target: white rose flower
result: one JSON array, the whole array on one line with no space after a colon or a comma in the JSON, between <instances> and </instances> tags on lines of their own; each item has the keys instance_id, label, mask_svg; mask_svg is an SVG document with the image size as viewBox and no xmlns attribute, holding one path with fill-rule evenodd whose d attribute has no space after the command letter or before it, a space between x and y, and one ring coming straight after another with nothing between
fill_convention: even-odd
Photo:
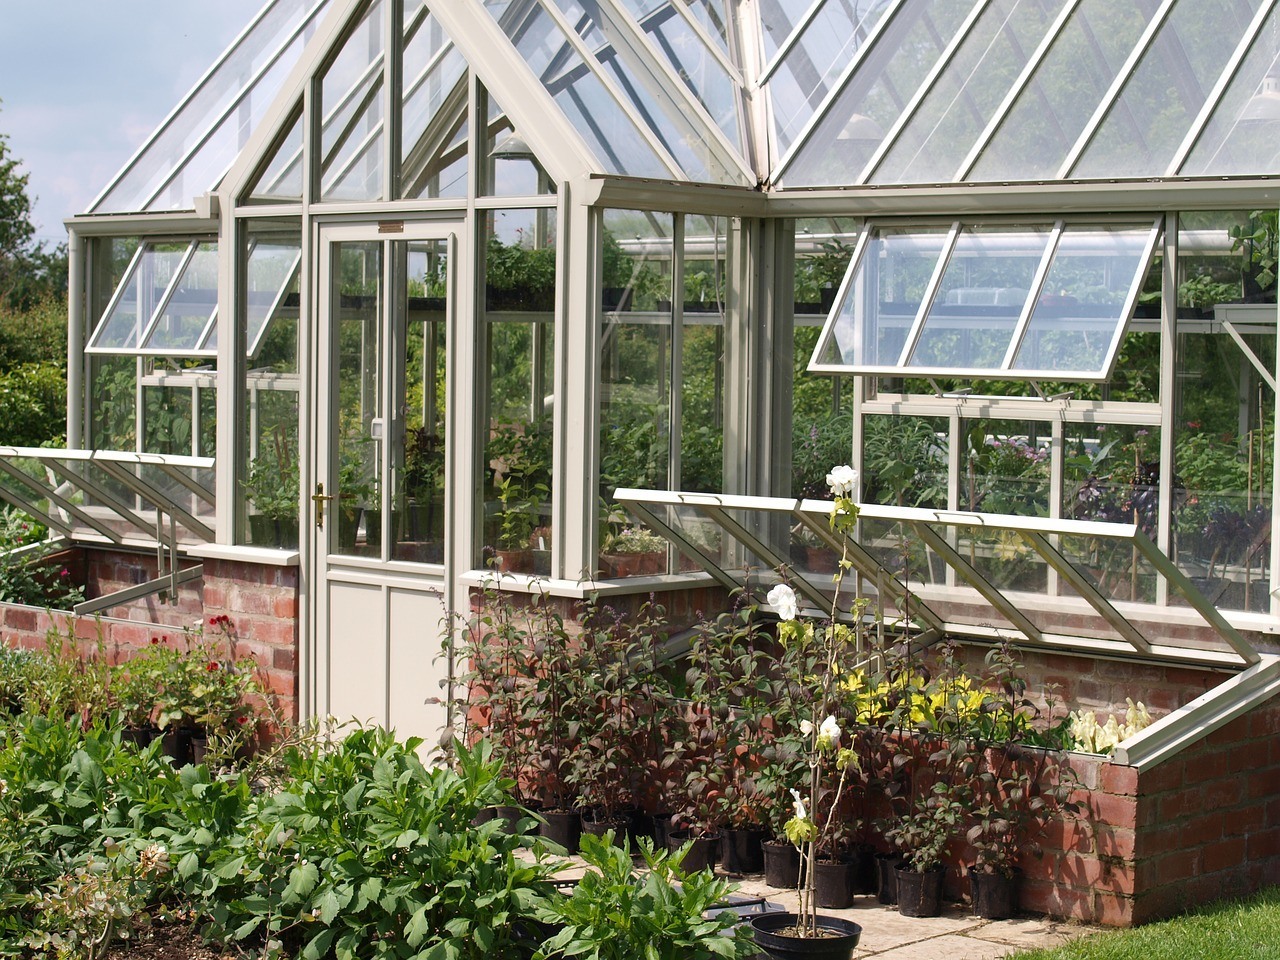
<instances>
[{"instance_id":1,"label":"white rose flower","mask_svg":"<svg viewBox=\"0 0 1280 960\"><path fill-rule=\"evenodd\" d=\"M794 590L785 584L778 584L769 591L766 598L767 602L774 608L781 620L788 621L796 619L798 612L798 605Z\"/></svg>"},{"instance_id":2,"label":"white rose flower","mask_svg":"<svg viewBox=\"0 0 1280 960\"><path fill-rule=\"evenodd\" d=\"M852 496L858 477L857 471L849 465L841 465L834 468L826 477L826 481L834 497L847 497Z\"/></svg>"}]
</instances>

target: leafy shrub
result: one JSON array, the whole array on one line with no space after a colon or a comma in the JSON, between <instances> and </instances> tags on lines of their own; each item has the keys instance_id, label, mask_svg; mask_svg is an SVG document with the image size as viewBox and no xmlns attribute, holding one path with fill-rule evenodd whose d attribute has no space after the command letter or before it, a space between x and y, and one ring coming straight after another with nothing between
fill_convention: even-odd
<instances>
[{"instance_id":1,"label":"leafy shrub","mask_svg":"<svg viewBox=\"0 0 1280 960\"><path fill-rule=\"evenodd\" d=\"M580 854L597 872L587 871L569 896L551 900L542 918L563 928L535 954L535 960L575 957L591 960L709 960L714 957L745 958L756 955L754 944L746 929L730 930L739 918L728 910L706 918L707 910L724 901L733 887L707 870L685 875L678 869L689 844L679 854L656 853L647 837L639 842L647 873L639 875L633 867L628 843L616 847L611 831L606 839L583 834Z\"/></svg>"},{"instance_id":2,"label":"leafy shrub","mask_svg":"<svg viewBox=\"0 0 1280 960\"><path fill-rule=\"evenodd\" d=\"M66 411L66 377L61 365L49 362L22 364L0 374L0 423L4 424L0 439L4 444L37 447L52 442L60 442L65 433Z\"/></svg>"},{"instance_id":3,"label":"leafy shrub","mask_svg":"<svg viewBox=\"0 0 1280 960\"><path fill-rule=\"evenodd\" d=\"M186 819L220 822L235 819L235 829L221 835L202 827L171 835L171 855L183 891L209 919L204 933L223 942L266 941L268 955L360 957L499 958L517 956L518 919L532 917L549 893L547 864L518 857L533 841L508 833L500 819L473 828L472 820L483 807L506 799L511 783L502 780L486 749L458 750L458 770L424 767L415 752L421 741L398 742L385 730L357 730L335 745L296 750L286 759L287 783L281 791L250 799L240 812L234 809L245 795L219 798L228 811L188 809Z\"/></svg>"},{"instance_id":4,"label":"leafy shrub","mask_svg":"<svg viewBox=\"0 0 1280 960\"><path fill-rule=\"evenodd\" d=\"M66 610L84 599L83 588L73 581L69 569L49 558L51 548L37 546L45 534L44 528L16 509L6 507L0 511L0 601Z\"/></svg>"}]
</instances>

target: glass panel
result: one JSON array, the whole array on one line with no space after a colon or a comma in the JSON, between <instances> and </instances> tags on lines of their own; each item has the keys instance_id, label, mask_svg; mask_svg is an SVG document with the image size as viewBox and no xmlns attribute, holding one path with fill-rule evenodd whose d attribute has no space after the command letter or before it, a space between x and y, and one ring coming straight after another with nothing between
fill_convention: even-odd
<instances>
[{"instance_id":1,"label":"glass panel","mask_svg":"<svg viewBox=\"0 0 1280 960\"><path fill-rule=\"evenodd\" d=\"M594 53L595 58L612 77L616 86L639 112L645 123L674 157L690 179L702 181L733 181L738 178L720 165L709 148L710 137L697 118L690 116L682 102L667 91L665 78L653 71L629 45L628 27L611 17L608 8L600 5L594 0L554 0ZM622 38L620 43L614 42L614 38Z\"/></svg>"},{"instance_id":2,"label":"glass panel","mask_svg":"<svg viewBox=\"0 0 1280 960\"><path fill-rule=\"evenodd\" d=\"M488 132L483 141L486 176L484 194L494 196L532 196L554 193L550 179L519 132L514 129L510 120L501 106L486 92Z\"/></svg>"},{"instance_id":3,"label":"glass panel","mask_svg":"<svg viewBox=\"0 0 1280 960\"><path fill-rule=\"evenodd\" d=\"M385 45L383 30L382 0L375 0L347 40L337 58L327 71L322 82L321 99L324 119L321 134L321 200L370 200L382 198L384 192L383 171L384 130L383 57Z\"/></svg>"},{"instance_id":4,"label":"glass panel","mask_svg":"<svg viewBox=\"0 0 1280 960\"><path fill-rule=\"evenodd\" d=\"M785 150L812 116L890 5L884 0L858 0L854 3L827 2L815 16L771 76L767 84L774 115L774 126L780 149ZM777 49L791 32L791 23L799 20L810 4L786 4L795 8L788 16L775 0L767 0L762 6L768 60L772 61Z\"/></svg>"},{"instance_id":5,"label":"glass panel","mask_svg":"<svg viewBox=\"0 0 1280 960\"><path fill-rule=\"evenodd\" d=\"M965 439L964 477L961 482L961 509L974 512L1047 517L1049 513L1049 461L1050 433L1049 424L1023 421L962 420L962 434Z\"/></svg>"},{"instance_id":6,"label":"glass panel","mask_svg":"<svg viewBox=\"0 0 1280 960\"><path fill-rule=\"evenodd\" d=\"M147 208L151 198L215 127L222 124L242 145L265 106L273 100L280 84L302 50L302 43L291 43L293 36L309 37L317 15L325 6L325 0L278 0L268 6L260 20L235 43L222 62L201 82L188 100L126 172L122 174L91 212L131 212ZM190 208L193 196L216 187L216 180L203 181L187 176L187 186L178 200L179 206ZM216 163L202 164L219 178L235 153ZM162 194L165 202L160 206L169 206L170 195ZM258 78L269 70L269 78Z\"/></svg>"},{"instance_id":7,"label":"glass panel","mask_svg":"<svg viewBox=\"0 0 1280 960\"><path fill-rule=\"evenodd\" d=\"M1034 73L966 179L984 181L1053 179L1142 33L1158 4L1117 4L1110 0L1082 0Z\"/></svg>"},{"instance_id":8,"label":"glass panel","mask_svg":"<svg viewBox=\"0 0 1280 960\"><path fill-rule=\"evenodd\" d=\"M303 131L302 116L300 110L288 133L279 145L265 170L247 194L247 201L251 203L300 202L303 196L303 168L302 163Z\"/></svg>"},{"instance_id":9,"label":"glass panel","mask_svg":"<svg viewBox=\"0 0 1280 960\"><path fill-rule=\"evenodd\" d=\"M1154 603L1156 596L1157 574L1149 562L1130 543L1095 537L1064 536L1059 538L1058 548L1077 570L1109 601ZM1064 583L1063 594L1075 595L1073 588Z\"/></svg>"},{"instance_id":10,"label":"glass panel","mask_svg":"<svg viewBox=\"0 0 1280 960\"><path fill-rule=\"evenodd\" d=\"M136 388L138 360L134 357L94 356L90 358L89 388L90 416L88 435L89 446L93 449L131 451L136 449L136 429L137 399Z\"/></svg>"},{"instance_id":11,"label":"glass panel","mask_svg":"<svg viewBox=\"0 0 1280 960\"><path fill-rule=\"evenodd\" d=\"M421 8L413 17L406 11L402 106L402 196L409 197L466 197L466 113L468 104L466 63L435 18Z\"/></svg>"},{"instance_id":12,"label":"glass panel","mask_svg":"<svg viewBox=\"0 0 1280 960\"><path fill-rule=\"evenodd\" d=\"M780 179L787 186L848 183L863 168L907 104L973 6L972 0L924 0L902 6L863 60L818 126L813 130Z\"/></svg>"},{"instance_id":13,"label":"glass panel","mask_svg":"<svg viewBox=\"0 0 1280 960\"><path fill-rule=\"evenodd\" d=\"M275 95L292 69L305 43L300 36L263 76L260 82L243 98L186 162L169 180L164 189L146 209L153 211L192 208L192 198L216 187L241 151L275 99Z\"/></svg>"},{"instance_id":14,"label":"glass panel","mask_svg":"<svg viewBox=\"0 0 1280 960\"><path fill-rule=\"evenodd\" d=\"M556 256L556 225L554 209L492 211L485 222L485 326L488 342L488 435L483 458L484 480L482 511L483 562L509 572L549 574L551 534L550 503L555 489L551 471L552 441L552 376Z\"/></svg>"},{"instance_id":15,"label":"glass panel","mask_svg":"<svg viewBox=\"0 0 1280 960\"><path fill-rule=\"evenodd\" d=\"M297 299L301 256L301 240L274 232L254 241L247 255L246 346L249 357L258 358L263 351L264 338L273 324L293 320L293 333L296 334ZM296 356L286 361L286 369L296 372Z\"/></svg>"},{"instance_id":16,"label":"glass panel","mask_svg":"<svg viewBox=\"0 0 1280 960\"><path fill-rule=\"evenodd\" d=\"M1262 0L1179 0L1126 83L1123 91L1070 176L1096 178L1163 175L1258 8Z\"/></svg>"},{"instance_id":17,"label":"glass panel","mask_svg":"<svg viewBox=\"0 0 1280 960\"><path fill-rule=\"evenodd\" d=\"M601 410L600 499L610 505L616 488L670 489L672 377L672 286L671 261L672 215L615 210L604 211L604 283L601 306L604 318L600 366ZM608 578L638 573L666 572L666 554L630 524L625 515L612 511L601 525L601 568ZM656 555L650 563L634 563L618 555L644 552Z\"/></svg>"},{"instance_id":18,"label":"glass panel","mask_svg":"<svg viewBox=\"0 0 1280 960\"><path fill-rule=\"evenodd\" d=\"M724 342L727 223L723 218L690 217L685 218L682 340L680 373L681 393L680 443L680 472L673 482L678 489L699 492L720 492L723 488L724 406L723 352Z\"/></svg>"},{"instance_id":19,"label":"glass panel","mask_svg":"<svg viewBox=\"0 0 1280 960\"><path fill-rule=\"evenodd\" d=\"M853 277L836 312L829 318L815 359L818 363L868 367L896 365L910 329L924 299L926 288L945 243L948 231L944 228L877 228L854 270Z\"/></svg>"},{"instance_id":20,"label":"glass panel","mask_svg":"<svg viewBox=\"0 0 1280 960\"><path fill-rule=\"evenodd\" d=\"M872 174L872 183L927 183L952 181L956 176L958 163L965 157L1003 100L1066 0L1044 0L1035 3L1022 0L997 0L982 16L898 137L894 145Z\"/></svg>"},{"instance_id":21,"label":"glass panel","mask_svg":"<svg viewBox=\"0 0 1280 960\"><path fill-rule=\"evenodd\" d=\"M242 423L247 463L241 490L248 543L296 550L299 537L299 390L298 293L301 247L301 225L295 221L249 221L246 241L247 251L242 300L246 307L240 321L249 357L243 387L248 415Z\"/></svg>"},{"instance_id":22,"label":"glass panel","mask_svg":"<svg viewBox=\"0 0 1280 960\"><path fill-rule=\"evenodd\" d=\"M1068 225L1063 232L1013 365L1016 370L1102 373L1119 325L1127 321L1124 311L1136 277L1147 267L1144 261L1151 231L1150 224L1134 225Z\"/></svg>"},{"instance_id":23,"label":"glass panel","mask_svg":"<svg viewBox=\"0 0 1280 960\"><path fill-rule=\"evenodd\" d=\"M658 10L641 21L650 43L658 49L716 122L730 143L741 150L742 140L738 111L742 91L688 23L668 4L663 4Z\"/></svg>"},{"instance_id":24,"label":"glass panel","mask_svg":"<svg viewBox=\"0 0 1280 960\"><path fill-rule=\"evenodd\" d=\"M157 309L191 245L185 241L177 242L146 244L134 268L122 282L122 289L114 305L99 323L90 340L88 349L113 350L132 350L138 347L143 332L150 318Z\"/></svg>"},{"instance_id":25,"label":"glass panel","mask_svg":"<svg viewBox=\"0 0 1280 960\"><path fill-rule=\"evenodd\" d=\"M606 172L626 175L668 177L669 171L600 81L569 43L554 21L540 8L531 8L520 18L503 15L506 0L487 0L486 7L499 22L520 53L590 148Z\"/></svg>"},{"instance_id":26,"label":"glass panel","mask_svg":"<svg viewBox=\"0 0 1280 960\"><path fill-rule=\"evenodd\" d=\"M687 4L687 9L725 53L729 53L728 40L728 26L729 18L726 13L724 0L691 0Z\"/></svg>"},{"instance_id":27,"label":"glass panel","mask_svg":"<svg viewBox=\"0 0 1280 960\"><path fill-rule=\"evenodd\" d=\"M446 347L448 278L448 244L442 240L396 244L404 248L407 313L405 319L402 394L394 403L403 413L404 430L391 454L396 472L391 559L421 562L444 563L445 503L445 436L447 389Z\"/></svg>"},{"instance_id":28,"label":"glass panel","mask_svg":"<svg viewBox=\"0 0 1280 960\"><path fill-rule=\"evenodd\" d=\"M1273 257L1275 213L1271 211L1190 213L1179 217L1179 294L1175 444L1174 556L1180 567L1217 606L1224 609L1265 611L1269 610L1271 520L1275 395L1264 376L1276 373L1275 281L1257 261ZM1248 349L1247 353L1218 322L1210 321L1227 319Z\"/></svg>"},{"instance_id":29,"label":"glass panel","mask_svg":"<svg viewBox=\"0 0 1280 960\"><path fill-rule=\"evenodd\" d=\"M949 425L946 418L887 415L868 415L863 418L863 464L861 474L861 502L900 506L945 509L948 503ZM825 476L806 489L806 495L829 500ZM819 457L819 464L836 464L845 462L845 457L831 457L832 450ZM846 452L850 442L845 436Z\"/></svg>"},{"instance_id":30,"label":"glass panel","mask_svg":"<svg viewBox=\"0 0 1280 960\"><path fill-rule=\"evenodd\" d=\"M1000 369L1018 319L1031 290L1031 286L1049 240L1049 225L1003 226L993 227L964 227L959 236L908 365L914 367L972 369Z\"/></svg>"},{"instance_id":31,"label":"glass panel","mask_svg":"<svg viewBox=\"0 0 1280 960\"><path fill-rule=\"evenodd\" d=\"M141 347L150 350L166 350L175 353L190 354L200 345L201 338L217 308L218 264L217 242L203 241L197 244L195 253L188 263L157 321Z\"/></svg>"},{"instance_id":32,"label":"glass panel","mask_svg":"<svg viewBox=\"0 0 1280 960\"><path fill-rule=\"evenodd\" d=\"M373 422L385 423L382 406L383 354L380 319L382 295L383 245L375 241L333 244L334 302L339 311L336 332L337 413L335 430L337 480L333 488L330 552L361 556L381 557L382 516L379 483L381 456Z\"/></svg>"},{"instance_id":33,"label":"glass panel","mask_svg":"<svg viewBox=\"0 0 1280 960\"><path fill-rule=\"evenodd\" d=\"M193 389L188 387L143 386L143 416L144 429L143 452L184 456L194 455L192 435L193 419Z\"/></svg>"},{"instance_id":34,"label":"glass panel","mask_svg":"<svg viewBox=\"0 0 1280 960\"><path fill-rule=\"evenodd\" d=\"M1179 173L1190 176L1268 173L1277 171L1277 131L1280 127L1280 8L1273 8L1244 60Z\"/></svg>"}]
</instances>

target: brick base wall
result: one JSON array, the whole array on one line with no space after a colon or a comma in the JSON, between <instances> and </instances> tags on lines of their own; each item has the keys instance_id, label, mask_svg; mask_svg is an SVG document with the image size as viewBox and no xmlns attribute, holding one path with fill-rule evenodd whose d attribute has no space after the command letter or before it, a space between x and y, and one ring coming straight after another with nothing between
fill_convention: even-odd
<instances>
[{"instance_id":1,"label":"brick base wall","mask_svg":"<svg viewBox=\"0 0 1280 960\"><path fill-rule=\"evenodd\" d=\"M179 603L170 606L156 595L109 609L102 617L81 617L15 604L0 604L0 641L19 648L44 649L51 629L77 639L82 653L91 653L97 646L112 663L128 659L132 650L148 646L152 639L175 638L184 630L200 629L213 616L228 615L236 642L235 656L253 655L284 717L297 720L297 693L299 579L297 569L225 560L206 559L203 579L189 582L179 590ZM91 598L155 578L155 555L91 548L79 548L66 552L63 562L85 573L86 595Z\"/></svg>"}]
</instances>

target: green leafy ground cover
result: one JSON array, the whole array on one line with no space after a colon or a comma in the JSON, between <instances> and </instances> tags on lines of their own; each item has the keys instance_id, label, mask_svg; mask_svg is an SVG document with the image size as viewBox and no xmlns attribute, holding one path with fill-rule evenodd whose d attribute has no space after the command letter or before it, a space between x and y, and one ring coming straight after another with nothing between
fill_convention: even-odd
<instances>
[{"instance_id":1,"label":"green leafy ground cover","mask_svg":"<svg viewBox=\"0 0 1280 960\"><path fill-rule=\"evenodd\" d=\"M1280 888L1270 888L1249 899L1219 904L1182 917L1130 930L1105 933L1084 938L1058 948L1019 953L1013 960L1272 960L1280 955Z\"/></svg>"}]
</instances>

